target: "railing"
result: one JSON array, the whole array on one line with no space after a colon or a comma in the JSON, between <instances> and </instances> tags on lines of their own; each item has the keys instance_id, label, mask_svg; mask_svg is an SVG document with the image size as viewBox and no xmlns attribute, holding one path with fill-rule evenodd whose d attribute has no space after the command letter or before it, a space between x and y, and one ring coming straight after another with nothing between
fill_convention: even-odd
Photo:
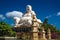
<instances>
[{"instance_id":1,"label":"railing","mask_svg":"<svg viewBox=\"0 0 60 40\"><path fill-rule=\"evenodd\" d=\"M0 40L17 40L17 37L0 37Z\"/></svg>"}]
</instances>

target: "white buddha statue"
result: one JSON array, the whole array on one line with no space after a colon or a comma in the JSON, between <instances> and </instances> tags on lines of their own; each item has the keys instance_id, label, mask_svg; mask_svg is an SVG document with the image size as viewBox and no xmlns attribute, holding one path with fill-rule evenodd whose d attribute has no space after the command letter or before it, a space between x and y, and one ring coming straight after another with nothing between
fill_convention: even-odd
<instances>
[{"instance_id":1,"label":"white buddha statue","mask_svg":"<svg viewBox=\"0 0 60 40\"><path fill-rule=\"evenodd\" d=\"M32 23L33 16L35 16L36 20L37 19L36 16L35 12L33 11L31 6L29 5L27 5L26 8L26 10L25 14L21 17L23 18L14 17L15 22L15 26L13 27L22 27L20 26L27 27L31 27ZM37 20L37 26L39 27L41 22L40 22Z\"/></svg>"},{"instance_id":2,"label":"white buddha statue","mask_svg":"<svg viewBox=\"0 0 60 40\"><path fill-rule=\"evenodd\" d=\"M33 10L32 12L32 7L29 5L26 6L26 11L22 18L20 19L19 24L16 25L16 28L18 25L18 27L22 26L31 27L32 23L32 16L34 15L35 17L35 14Z\"/></svg>"}]
</instances>

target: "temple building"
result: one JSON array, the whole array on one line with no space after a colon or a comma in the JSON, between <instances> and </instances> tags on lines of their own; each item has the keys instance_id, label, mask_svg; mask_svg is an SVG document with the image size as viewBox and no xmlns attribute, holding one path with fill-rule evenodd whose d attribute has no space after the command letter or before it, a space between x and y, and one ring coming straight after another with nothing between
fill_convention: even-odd
<instances>
[{"instance_id":1,"label":"temple building","mask_svg":"<svg viewBox=\"0 0 60 40\"><path fill-rule=\"evenodd\" d=\"M14 28L15 28L17 33L17 37L22 40L51 40L51 33L49 28L48 30L48 37L47 39L45 33L46 35L46 33L43 26L41 25L44 24L40 21L42 20L38 21L35 13L34 11L33 11L31 6L29 5L27 5L26 8L26 10L23 16L21 17L23 18L14 17L14 24L15 22Z\"/></svg>"}]
</instances>

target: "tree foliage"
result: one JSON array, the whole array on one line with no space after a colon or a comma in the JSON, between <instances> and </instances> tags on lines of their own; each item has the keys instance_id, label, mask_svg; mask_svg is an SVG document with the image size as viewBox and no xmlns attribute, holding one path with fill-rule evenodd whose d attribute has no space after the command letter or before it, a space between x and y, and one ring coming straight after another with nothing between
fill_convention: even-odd
<instances>
[{"instance_id":1,"label":"tree foliage","mask_svg":"<svg viewBox=\"0 0 60 40\"><path fill-rule=\"evenodd\" d=\"M46 29L50 28L51 32L51 36L53 39L57 39L55 38L60 37L60 30L57 29L55 25L52 25L48 23L48 19L46 17L45 19L42 26L44 27L46 32L48 32L48 30Z\"/></svg>"},{"instance_id":2,"label":"tree foliage","mask_svg":"<svg viewBox=\"0 0 60 40\"><path fill-rule=\"evenodd\" d=\"M11 26L8 24L4 22L0 22L0 36L13 36L14 35L15 37L16 33L12 31ZM15 35L14 34L15 34Z\"/></svg>"},{"instance_id":3,"label":"tree foliage","mask_svg":"<svg viewBox=\"0 0 60 40\"><path fill-rule=\"evenodd\" d=\"M49 27L51 31L51 32L55 32L57 30L55 26L50 24L48 24L48 19L46 17L43 23L43 27L45 28L46 32Z\"/></svg>"}]
</instances>

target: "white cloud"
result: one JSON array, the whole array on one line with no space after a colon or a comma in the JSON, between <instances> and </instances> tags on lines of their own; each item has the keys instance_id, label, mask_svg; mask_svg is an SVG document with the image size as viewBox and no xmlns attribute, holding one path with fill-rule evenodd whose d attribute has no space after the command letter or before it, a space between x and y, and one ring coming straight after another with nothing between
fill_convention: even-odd
<instances>
[{"instance_id":1,"label":"white cloud","mask_svg":"<svg viewBox=\"0 0 60 40\"><path fill-rule=\"evenodd\" d=\"M17 17L21 18L23 14L22 12L17 11L14 11L6 13L6 16L10 18Z\"/></svg>"},{"instance_id":2,"label":"white cloud","mask_svg":"<svg viewBox=\"0 0 60 40\"><path fill-rule=\"evenodd\" d=\"M0 19L3 20L6 18L1 14L0 15Z\"/></svg>"},{"instance_id":3,"label":"white cloud","mask_svg":"<svg viewBox=\"0 0 60 40\"><path fill-rule=\"evenodd\" d=\"M49 18L53 16L51 15L47 16L44 18Z\"/></svg>"},{"instance_id":4,"label":"white cloud","mask_svg":"<svg viewBox=\"0 0 60 40\"><path fill-rule=\"evenodd\" d=\"M58 11L57 16L60 16L60 12L59 13Z\"/></svg>"}]
</instances>

